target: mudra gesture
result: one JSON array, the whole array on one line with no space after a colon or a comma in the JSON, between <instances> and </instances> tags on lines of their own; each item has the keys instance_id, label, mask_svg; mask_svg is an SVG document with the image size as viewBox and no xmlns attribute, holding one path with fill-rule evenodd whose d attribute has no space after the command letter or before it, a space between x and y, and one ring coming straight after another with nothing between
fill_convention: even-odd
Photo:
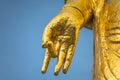
<instances>
[{"instance_id":1,"label":"mudra gesture","mask_svg":"<svg viewBox=\"0 0 120 80\"><path fill-rule=\"evenodd\" d=\"M42 70L41 68L42 73L45 73L47 69L50 59L51 58L56 58L58 59L55 67L54 74L57 75L58 75L61 68L63 65L63 73L67 73L69 67L73 57L77 42L79 32L82 27L85 27L89 29L93 30L94 34L94 56L93 75L93 80L120 80L120 0L111 0L110 3L107 3L107 0L65 0L65 4L57 16L54 17L48 24L45 28L42 39L42 47L45 48L46 48L45 57L43 63Z\"/></svg>"}]
</instances>

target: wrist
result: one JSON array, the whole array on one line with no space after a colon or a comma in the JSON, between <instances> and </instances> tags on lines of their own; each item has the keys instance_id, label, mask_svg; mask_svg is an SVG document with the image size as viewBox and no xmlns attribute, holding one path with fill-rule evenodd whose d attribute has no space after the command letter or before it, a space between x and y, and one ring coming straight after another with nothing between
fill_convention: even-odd
<instances>
[{"instance_id":1,"label":"wrist","mask_svg":"<svg viewBox=\"0 0 120 80\"><path fill-rule=\"evenodd\" d=\"M85 21L84 16L82 13L79 9L79 8L76 7L76 6L69 4L65 5L64 4L63 8L62 8L60 13L68 13L68 16L72 16L73 15L77 20L80 24L81 27L83 25Z\"/></svg>"}]
</instances>

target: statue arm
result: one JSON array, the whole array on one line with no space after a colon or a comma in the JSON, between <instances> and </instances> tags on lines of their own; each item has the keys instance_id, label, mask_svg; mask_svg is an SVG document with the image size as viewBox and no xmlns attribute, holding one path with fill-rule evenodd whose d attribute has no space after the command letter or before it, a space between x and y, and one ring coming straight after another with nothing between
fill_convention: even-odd
<instances>
[{"instance_id":1,"label":"statue arm","mask_svg":"<svg viewBox=\"0 0 120 80\"><path fill-rule=\"evenodd\" d=\"M80 28L86 24L89 20L92 14L92 4L90 0L67 0L65 4L58 15L53 18L47 25L43 33L42 42L42 47L45 48L46 48L45 58L44 59L42 69L41 68L42 73L45 73L47 69L50 59L51 58L57 57L58 59L55 68L54 74L57 76L63 64L63 72L66 73L67 73L69 67L72 60L72 58L74 54L75 49L78 38L78 36Z\"/></svg>"},{"instance_id":2,"label":"statue arm","mask_svg":"<svg viewBox=\"0 0 120 80\"><path fill-rule=\"evenodd\" d=\"M79 21L81 19L82 19L83 16L83 18L84 20L83 26L86 25L87 22L91 22L88 20L90 20L93 14L93 1L91 0L65 0L65 5L62 7L69 7L79 10L73 13L78 13L78 15L77 16L82 16L82 17L80 17ZM78 11L79 11L80 12L78 12Z\"/></svg>"}]
</instances>

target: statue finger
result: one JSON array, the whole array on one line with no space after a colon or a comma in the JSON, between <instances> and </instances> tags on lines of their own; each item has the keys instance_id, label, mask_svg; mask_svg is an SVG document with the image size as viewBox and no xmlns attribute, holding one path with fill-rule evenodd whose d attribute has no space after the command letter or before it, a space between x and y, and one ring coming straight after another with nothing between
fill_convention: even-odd
<instances>
[{"instance_id":1,"label":"statue finger","mask_svg":"<svg viewBox=\"0 0 120 80\"><path fill-rule=\"evenodd\" d=\"M45 57L44 58L43 64L41 70L42 73L45 73L47 70L50 60L50 53L46 47Z\"/></svg>"},{"instance_id":2,"label":"statue finger","mask_svg":"<svg viewBox=\"0 0 120 80\"><path fill-rule=\"evenodd\" d=\"M63 63L64 63L67 51L67 45L65 44L63 44L60 49L57 63L55 67L54 74L57 75L59 74L61 68Z\"/></svg>"},{"instance_id":3,"label":"statue finger","mask_svg":"<svg viewBox=\"0 0 120 80\"><path fill-rule=\"evenodd\" d=\"M51 40L50 42L49 40L48 45L47 47L50 53L51 57L55 58L56 57L58 56L58 52L55 48L55 46Z\"/></svg>"},{"instance_id":4,"label":"statue finger","mask_svg":"<svg viewBox=\"0 0 120 80\"><path fill-rule=\"evenodd\" d=\"M74 54L75 48L75 47L76 46L72 45L70 46L69 47L67 53L66 58L63 69L63 73L65 73L66 74L70 65Z\"/></svg>"},{"instance_id":5,"label":"statue finger","mask_svg":"<svg viewBox=\"0 0 120 80\"><path fill-rule=\"evenodd\" d=\"M58 55L61 45L60 41L57 41L53 44L55 45L55 49L57 52L57 57Z\"/></svg>"}]
</instances>

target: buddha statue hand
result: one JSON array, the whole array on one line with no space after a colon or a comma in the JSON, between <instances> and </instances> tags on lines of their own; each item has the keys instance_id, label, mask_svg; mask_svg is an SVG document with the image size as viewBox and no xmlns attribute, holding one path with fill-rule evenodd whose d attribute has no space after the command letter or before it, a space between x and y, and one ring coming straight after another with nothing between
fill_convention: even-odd
<instances>
[{"instance_id":1,"label":"buddha statue hand","mask_svg":"<svg viewBox=\"0 0 120 80\"><path fill-rule=\"evenodd\" d=\"M67 73L69 67L72 60L72 56L73 57L76 46L76 45L78 38L79 31L84 21L82 16L81 15L78 11L78 10L75 9L71 7L66 7L68 8L63 8L59 14L51 20L45 28L44 33L43 31L42 43L42 47L45 48L46 48L45 56L44 59L42 69L41 68L42 73L45 73L47 69L50 59L51 58L57 58L57 61L54 72L55 75L58 75L60 70L63 64L63 73Z\"/></svg>"}]
</instances>

